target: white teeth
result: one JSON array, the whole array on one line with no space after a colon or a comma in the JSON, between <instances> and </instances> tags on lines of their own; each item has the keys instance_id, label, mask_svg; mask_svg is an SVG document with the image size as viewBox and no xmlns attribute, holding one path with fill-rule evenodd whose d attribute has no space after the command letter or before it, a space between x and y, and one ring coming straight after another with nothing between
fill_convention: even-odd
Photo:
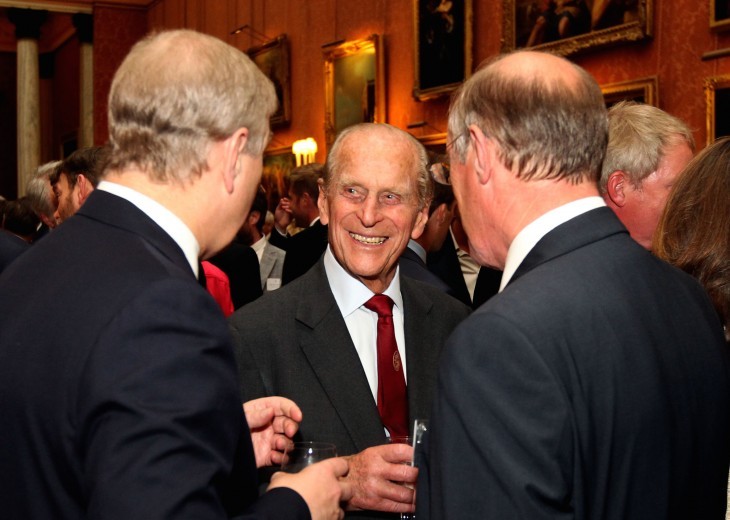
<instances>
[{"instance_id":1,"label":"white teeth","mask_svg":"<svg viewBox=\"0 0 730 520\"><path fill-rule=\"evenodd\" d=\"M376 245L382 244L386 239L386 237L368 237L354 233L350 233L350 236L362 243Z\"/></svg>"}]
</instances>

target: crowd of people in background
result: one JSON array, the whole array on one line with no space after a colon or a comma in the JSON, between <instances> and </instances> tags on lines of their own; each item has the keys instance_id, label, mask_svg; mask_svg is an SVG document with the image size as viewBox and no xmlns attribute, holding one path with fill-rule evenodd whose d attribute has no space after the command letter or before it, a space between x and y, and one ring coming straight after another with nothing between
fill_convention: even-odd
<instances>
[{"instance_id":1,"label":"crowd of people in background","mask_svg":"<svg viewBox=\"0 0 730 520\"><path fill-rule=\"evenodd\" d=\"M109 97L110 142L40 166L30 177L22 198L0 201L0 510L15 518L342 518L381 519L383 514L416 514L418 519L708 519L725 517L730 447L730 138L722 138L698 152L688 125L657 107L625 101L606 109L600 89L588 72L562 58L540 52L515 52L487 62L457 91L450 106L446 155L429 154L414 136L389 124L362 123L338 134L324 162L297 167L286 180L286 193L275 199L261 185L261 160L276 104L273 86L246 56L215 38L182 29L152 35L136 45L116 73ZM291 475L266 470L280 465L292 440L336 443L338 456ZM429 419L426 441L417 448L390 440L410 435L414 419Z\"/></svg>"}]
</instances>

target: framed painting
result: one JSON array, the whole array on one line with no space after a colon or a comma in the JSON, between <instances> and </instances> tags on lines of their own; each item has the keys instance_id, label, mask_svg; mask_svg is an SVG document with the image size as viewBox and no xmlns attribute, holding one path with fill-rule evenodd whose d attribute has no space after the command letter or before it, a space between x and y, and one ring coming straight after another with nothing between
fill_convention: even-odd
<instances>
[{"instance_id":1,"label":"framed painting","mask_svg":"<svg viewBox=\"0 0 730 520\"><path fill-rule=\"evenodd\" d=\"M566 56L594 48L603 47L621 42L638 41L651 36L653 24L653 0L503 0L504 11L503 46L504 51L522 48L532 48Z\"/></svg>"},{"instance_id":2,"label":"framed painting","mask_svg":"<svg viewBox=\"0 0 730 520\"><path fill-rule=\"evenodd\" d=\"M730 120L727 116L730 112L730 74L713 77L705 79L704 85L706 101L707 143L711 145L718 137L730 136Z\"/></svg>"},{"instance_id":3,"label":"framed painting","mask_svg":"<svg viewBox=\"0 0 730 520\"><path fill-rule=\"evenodd\" d=\"M657 78L654 76L637 80L633 80L607 84L601 86L607 108L621 101L634 101L654 106L658 106L658 95Z\"/></svg>"},{"instance_id":4,"label":"framed painting","mask_svg":"<svg viewBox=\"0 0 730 520\"><path fill-rule=\"evenodd\" d=\"M249 48L247 53L265 75L271 80L274 85L278 101L278 108L271 118L271 127L277 127L289 124L291 119L291 89L290 84L289 45L287 35L283 34L261 45Z\"/></svg>"},{"instance_id":5,"label":"framed painting","mask_svg":"<svg viewBox=\"0 0 730 520\"><path fill-rule=\"evenodd\" d=\"M414 21L415 69L415 77L413 96L421 101L444 95L454 90L471 75L472 65L472 0L413 0Z\"/></svg>"},{"instance_id":6,"label":"framed painting","mask_svg":"<svg viewBox=\"0 0 730 520\"><path fill-rule=\"evenodd\" d=\"M323 48L325 64L325 130L327 145L331 145L338 133L349 126L363 122L385 122L386 114L384 53L381 35L373 35L368 38L329 45Z\"/></svg>"},{"instance_id":7,"label":"framed painting","mask_svg":"<svg viewBox=\"0 0 730 520\"><path fill-rule=\"evenodd\" d=\"M710 0L710 26L712 30L719 31L730 30L730 0Z\"/></svg>"},{"instance_id":8,"label":"framed painting","mask_svg":"<svg viewBox=\"0 0 730 520\"><path fill-rule=\"evenodd\" d=\"M295 157L290 146L267 149L264 154L263 163L263 170L261 183L266 191L269 208L275 208L280 198L288 193L288 188L289 176L291 172L295 167Z\"/></svg>"}]
</instances>

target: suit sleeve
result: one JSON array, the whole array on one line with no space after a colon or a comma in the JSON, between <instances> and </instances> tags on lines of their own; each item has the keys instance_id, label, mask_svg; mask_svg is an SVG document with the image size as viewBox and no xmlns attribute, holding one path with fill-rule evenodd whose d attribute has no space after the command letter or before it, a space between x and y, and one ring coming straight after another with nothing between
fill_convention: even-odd
<instances>
[{"instance_id":1,"label":"suit sleeve","mask_svg":"<svg viewBox=\"0 0 730 520\"><path fill-rule=\"evenodd\" d=\"M443 357L429 435L428 465L419 477L419 489L428 488L427 496L419 501L419 518L548 519L572 519L571 501L572 434L569 410L564 392L541 357L537 345L532 344L516 325L498 316L480 313L468 319L449 339Z\"/></svg>"},{"instance_id":2,"label":"suit sleeve","mask_svg":"<svg viewBox=\"0 0 730 520\"><path fill-rule=\"evenodd\" d=\"M91 356L86 361L78 393L75 418L79 430L78 448L85 478L88 518L120 519L139 518L226 518L229 511L222 497L230 483L237 480L244 486L241 493L253 498L256 484L250 439L243 430L242 411L238 396L234 361L225 323L214 303L203 290L186 280L168 279L152 285L130 302L104 327ZM238 476L233 474L237 446L243 447L244 457ZM248 518L268 518L263 514L258 516L255 503L249 505ZM292 517L302 510L295 507Z\"/></svg>"}]
</instances>

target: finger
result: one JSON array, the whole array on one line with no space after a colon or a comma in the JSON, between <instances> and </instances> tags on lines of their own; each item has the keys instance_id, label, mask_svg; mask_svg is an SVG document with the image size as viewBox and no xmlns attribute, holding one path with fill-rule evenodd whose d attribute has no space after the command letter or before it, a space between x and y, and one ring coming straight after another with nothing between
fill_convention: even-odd
<instances>
[{"instance_id":1,"label":"finger","mask_svg":"<svg viewBox=\"0 0 730 520\"><path fill-rule=\"evenodd\" d=\"M348 482L343 480L338 480L341 492L341 502L347 502L352 499L353 493L353 489L352 485Z\"/></svg>"},{"instance_id":2,"label":"finger","mask_svg":"<svg viewBox=\"0 0 730 520\"><path fill-rule=\"evenodd\" d=\"M278 434L282 434L290 438L291 438L295 435L299 428L299 422L289 417L283 416L279 416L274 419L274 431Z\"/></svg>"},{"instance_id":3,"label":"finger","mask_svg":"<svg viewBox=\"0 0 730 520\"><path fill-rule=\"evenodd\" d=\"M393 444L389 444L377 446L375 447L382 458L387 462L399 464L412 462L414 453L413 449L409 444L395 443Z\"/></svg>"},{"instance_id":4,"label":"finger","mask_svg":"<svg viewBox=\"0 0 730 520\"><path fill-rule=\"evenodd\" d=\"M274 410L270 408L266 408L264 409L255 409L246 411L246 419L250 430L252 430L266 426L270 424L274 417Z\"/></svg>"},{"instance_id":5,"label":"finger","mask_svg":"<svg viewBox=\"0 0 730 520\"><path fill-rule=\"evenodd\" d=\"M328 459L319 463L330 467L336 477L343 477L347 474L349 469L349 465L346 459L342 457L337 457L335 458Z\"/></svg>"}]
</instances>

